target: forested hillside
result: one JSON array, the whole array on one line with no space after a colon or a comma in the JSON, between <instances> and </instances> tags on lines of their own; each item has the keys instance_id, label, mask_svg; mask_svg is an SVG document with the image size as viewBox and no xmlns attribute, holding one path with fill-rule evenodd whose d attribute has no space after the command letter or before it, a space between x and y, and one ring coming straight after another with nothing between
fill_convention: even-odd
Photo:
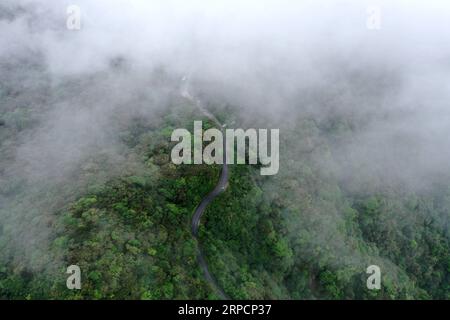
<instances>
[{"instance_id":1,"label":"forested hillside","mask_svg":"<svg viewBox=\"0 0 450 320\"><path fill-rule=\"evenodd\" d=\"M207 1L107 1L77 0L78 6L64 0L0 0L0 299L218 299L222 296L213 287L198 262L199 248L219 287L232 299L450 299L450 62L450 16L447 4L383 4L383 27L374 28L361 1L346 1L347 5L325 5L316 1L224 1L211 4ZM230 129L279 129L279 173L266 176L259 174L262 164L230 165L228 186L208 207L201 217L198 238L192 235L191 222L196 207L217 184L222 165L175 165L171 158L173 130L183 128L193 131L194 121L203 121L204 130L218 125L205 113L205 109ZM66 287L69 265L81 267L81 289L71 290ZM381 289L367 288L368 266L381 268Z\"/></svg>"},{"instance_id":2,"label":"forested hillside","mask_svg":"<svg viewBox=\"0 0 450 320\"><path fill-rule=\"evenodd\" d=\"M2 171L1 242L0 294L2 298L26 299L150 299L217 298L197 265L197 244L190 232L190 220L195 207L214 186L218 178L220 167L203 165L173 165L170 160L170 134L174 128L184 127L192 129L193 121L203 118L199 110L178 95L174 87L157 119L116 116L111 122L116 150L108 152L104 144L91 146L85 157L79 159L62 180L55 171L54 177L42 180L39 176L27 179L18 172ZM211 270L229 297L240 299L350 299L386 299L431 298L448 299L450 294L450 244L443 222L448 222L450 192L441 185L421 193L395 189L353 192L340 182L337 175L317 162L318 154L324 164L335 161L329 144L335 133L313 119L299 118L294 127L285 126L282 144L280 173L275 176L260 176L258 166L230 165L231 175L228 189L207 209L199 235ZM0 117L4 123L0 128L2 168L13 168L17 142L30 138L51 112L44 110L49 98L43 95L42 102L21 101L23 94L19 89L2 90L3 109ZM84 273L82 291L70 291L65 286L65 267L78 264ZM372 264L380 265L383 277L382 290L367 291L365 269ZM225 121L237 123L239 116L231 106L223 111L211 109ZM64 95L65 82L51 95L54 100L80 97ZM89 79L77 92L89 100ZM161 80L157 85L160 91L167 85ZM47 90L44 84L34 90ZM162 79L167 77L162 73L156 75Z\"/></svg>"}]
</instances>

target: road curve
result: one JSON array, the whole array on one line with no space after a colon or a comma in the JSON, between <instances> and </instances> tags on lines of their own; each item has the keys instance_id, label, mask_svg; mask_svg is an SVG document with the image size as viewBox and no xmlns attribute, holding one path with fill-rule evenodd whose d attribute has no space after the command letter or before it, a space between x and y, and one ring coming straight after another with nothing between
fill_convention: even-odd
<instances>
[{"instance_id":1,"label":"road curve","mask_svg":"<svg viewBox=\"0 0 450 320\"><path fill-rule=\"evenodd\" d=\"M201 219L206 209L211 202L226 189L228 182L228 167L226 161L226 135L223 133L223 163L218 183L216 185L213 190L204 197L196 208L193 215L191 225L191 230L193 237L197 240L199 252L197 257L199 265L202 270L207 281L215 290L222 299L229 299L229 298L217 283L217 282L209 270L203 252L198 236L198 231ZM193 97L189 92L186 84L182 90L181 95L195 104L201 111L208 118L221 128L225 128L224 127L215 116L210 113L203 105L200 100Z\"/></svg>"},{"instance_id":2,"label":"road curve","mask_svg":"<svg viewBox=\"0 0 450 320\"><path fill-rule=\"evenodd\" d=\"M198 236L198 231L201 218L209 204L220 194L226 189L228 182L228 167L226 163L226 152L224 152L224 160L219 180L214 189L210 193L205 196L195 210L194 213L191 224L191 231L194 237L197 241L199 250L198 257L198 263L202 270L207 281L214 287L216 291L222 299L229 299L225 293L220 287L210 272L208 268ZM225 146L225 138L224 140L224 148Z\"/></svg>"}]
</instances>

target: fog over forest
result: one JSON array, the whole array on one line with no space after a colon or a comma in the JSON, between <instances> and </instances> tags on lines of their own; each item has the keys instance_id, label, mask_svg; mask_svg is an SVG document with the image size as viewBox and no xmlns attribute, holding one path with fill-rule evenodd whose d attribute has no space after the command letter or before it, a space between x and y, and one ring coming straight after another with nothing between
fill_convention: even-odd
<instances>
[{"instance_id":1,"label":"fog over forest","mask_svg":"<svg viewBox=\"0 0 450 320\"><path fill-rule=\"evenodd\" d=\"M2 1L0 52L3 66L30 56L46 71L51 83L56 83L65 77L88 77L98 72L103 72L102 78L111 77L122 85L121 98L137 88L148 85L138 76L145 77L158 67L176 75L190 74L223 100L239 107L239 111L252 117L271 115L288 122L293 113L312 112L321 118L334 117L339 114L368 118L360 129L357 140L338 147L341 151L357 153L358 161L384 167L380 172L418 178L417 183L425 183L423 176L438 175L449 170L448 97L450 91L448 87L450 44L448 30L450 23L448 8L443 1L432 1L432 5L421 5L418 1L406 6L400 1L376 3L381 10L380 30L369 30L365 24L369 18L366 9L375 3L344 1L326 5L307 2L301 5L287 1L285 6L273 1L217 2L207 5L201 1L184 2L180 1L78 1L82 16L81 30L66 30L66 9L69 2L59 1ZM81 113L79 103L66 102L67 106L55 106L54 114L58 119L46 137L36 137L22 146L24 157L34 157L27 152L46 154L44 150L60 147L52 141L52 134L62 139L68 132L76 144L89 144L92 136L101 136L104 131L87 124L95 117ZM123 57L129 66L127 76L120 79L111 72L111 60ZM23 86L44 80L33 78L33 70L23 67L23 74L14 73L13 78L24 79ZM97 112L111 112L109 103L93 106ZM65 119L71 120L77 114L73 131L66 128ZM94 132L88 133L78 127L89 126ZM80 149L65 144L68 150ZM90 88L92 96L98 89ZM11 77L6 70L2 75ZM142 107L152 109L151 104Z\"/></svg>"},{"instance_id":2,"label":"fog over forest","mask_svg":"<svg viewBox=\"0 0 450 320\"><path fill-rule=\"evenodd\" d=\"M0 122L0 147L3 154L0 161L0 233L12 238L1 244L6 256L19 265L32 269L46 268L52 257L35 264L37 250L47 250L56 228L49 219L64 203L76 200L88 187L76 194L61 187L72 183L96 156L108 168L92 179L106 181L125 172L145 170L137 157L129 152L118 132L138 118L156 127L162 123L168 107L177 102L182 78L188 74L191 88L217 112L233 113L237 125L260 128L280 128L280 176L260 182L268 201L277 201L271 192L289 183L284 179L307 159L322 174L338 184L344 195L399 192L426 196L436 191L449 190L450 171L450 5L445 1L255 1L243 1L45 0L1 0L0 5ZM69 30L67 9L72 4L81 9L81 30ZM47 202L39 189L46 183L61 191L60 202ZM317 129L306 142L300 142L305 118ZM448 238L449 218L446 213L433 217ZM379 26L372 28L369 16L379 9ZM318 234L313 242L323 244L329 240ZM28 222L43 214L47 217L30 226ZM349 259L349 246L338 244ZM299 194L286 194L294 204ZM302 190L301 178L291 183ZM19 183L23 197L17 198ZM12 126L15 133L5 133ZM363 259L355 253L354 260Z\"/></svg>"}]
</instances>

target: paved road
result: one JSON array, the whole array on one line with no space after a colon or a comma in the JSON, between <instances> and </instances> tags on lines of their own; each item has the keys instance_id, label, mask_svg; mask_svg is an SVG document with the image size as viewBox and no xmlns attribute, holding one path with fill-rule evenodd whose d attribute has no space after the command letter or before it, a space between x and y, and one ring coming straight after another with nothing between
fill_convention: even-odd
<instances>
[{"instance_id":1,"label":"paved road","mask_svg":"<svg viewBox=\"0 0 450 320\"><path fill-rule=\"evenodd\" d=\"M198 236L198 231L201 219L206 209L211 202L226 189L228 182L228 167L226 161L226 135L223 133L223 164L219 180L214 189L202 199L200 203L196 208L194 212L191 224L191 230L192 234L197 241L199 250L198 257L198 263L203 272L206 279L222 299L229 299L229 298L217 283L215 279L209 271ZM206 116L222 129L224 127L215 116L210 113L203 105L200 100L195 98L190 94L186 83L185 87L182 90L181 95L195 104L202 112Z\"/></svg>"},{"instance_id":2,"label":"paved road","mask_svg":"<svg viewBox=\"0 0 450 320\"><path fill-rule=\"evenodd\" d=\"M216 291L222 299L229 299L225 293L220 287L210 272L206 263L203 252L200 242L198 238L198 231L201 218L209 204L220 194L226 189L228 182L228 167L226 163L226 152L224 152L224 160L219 180L214 189L210 193L205 196L195 210L192 220L191 226L191 230L193 235L197 240L199 249L198 258L198 262L204 274L207 281L214 287ZM225 139L224 137L224 151L225 149Z\"/></svg>"},{"instance_id":3,"label":"paved road","mask_svg":"<svg viewBox=\"0 0 450 320\"><path fill-rule=\"evenodd\" d=\"M214 189L208 194L204 197L196 209L193 216L192 223L191 227L192 233L197 238L200 220L205 210L210 203L220 194L226 189L228 182L228 167L226 163L226 153L225 151L223 157L224 157L223 164L219 180ZM224 150L226 150L225 145L226 145L225 136L224 138Z\"/></svg>"}]
</instances>

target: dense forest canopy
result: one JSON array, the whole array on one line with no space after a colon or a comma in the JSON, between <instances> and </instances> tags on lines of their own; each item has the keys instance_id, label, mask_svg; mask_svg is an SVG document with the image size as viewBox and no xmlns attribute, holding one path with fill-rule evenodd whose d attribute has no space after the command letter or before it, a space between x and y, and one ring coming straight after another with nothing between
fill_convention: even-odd
<instances>
[{"instance_id":1,"label":"dense forest canopy","mask_svg":"<svg viewBox=\"0 0 450 320\"><path fill-rule=\"evenodd\" d=\"M80 0L80 8L86 11L85 29L74 32L65 29L65 1L52 1L40 6L26 0L0 3L0 299L217 299L218 295L205 278L196 258L200 242L211 272L228 297L239 299L450 299L450 164L448 88L450 47L430 31L449 24L449 10L425 11L413 21L398 14L398 7L385 4L386 9L400 23L388 22L377 34L365 29L365 5L360 22L359 7L335 9L336 17L322 12L313 6L288 10L275 6L269 17L261 7L252 7L252 21L248 22L249 5L232 3L236 7L167 6L158 2L157 14L137 0L132 7L112 1L108 18L101 14L103 6ZM201 223L198 241L191 234L191 217L201 199L215 187L222 167L218 165L175 165L170 159L172 131L179 127L192 131L193 121L203 121L205 129L216 126L193 102L179 94L183 76L189 74L193 92L220 121L236 128L280 128L280 169L275 176L260 176L260 165L230 165L229 187L208 206ZM66 268L74 263L82 269L82 290L68 290ZM371 265L379 265L382 275L381 290L368 290L366 268ZM417 28L407 22L425 22L413 39L403 36ZM309 13L324 19L297 21ZM414 16L423 8L419 6L407 12ZM223 24L234 16L234 25ZM339 20L346 12L352 19Z\"/></svg>"}]
</instances>

